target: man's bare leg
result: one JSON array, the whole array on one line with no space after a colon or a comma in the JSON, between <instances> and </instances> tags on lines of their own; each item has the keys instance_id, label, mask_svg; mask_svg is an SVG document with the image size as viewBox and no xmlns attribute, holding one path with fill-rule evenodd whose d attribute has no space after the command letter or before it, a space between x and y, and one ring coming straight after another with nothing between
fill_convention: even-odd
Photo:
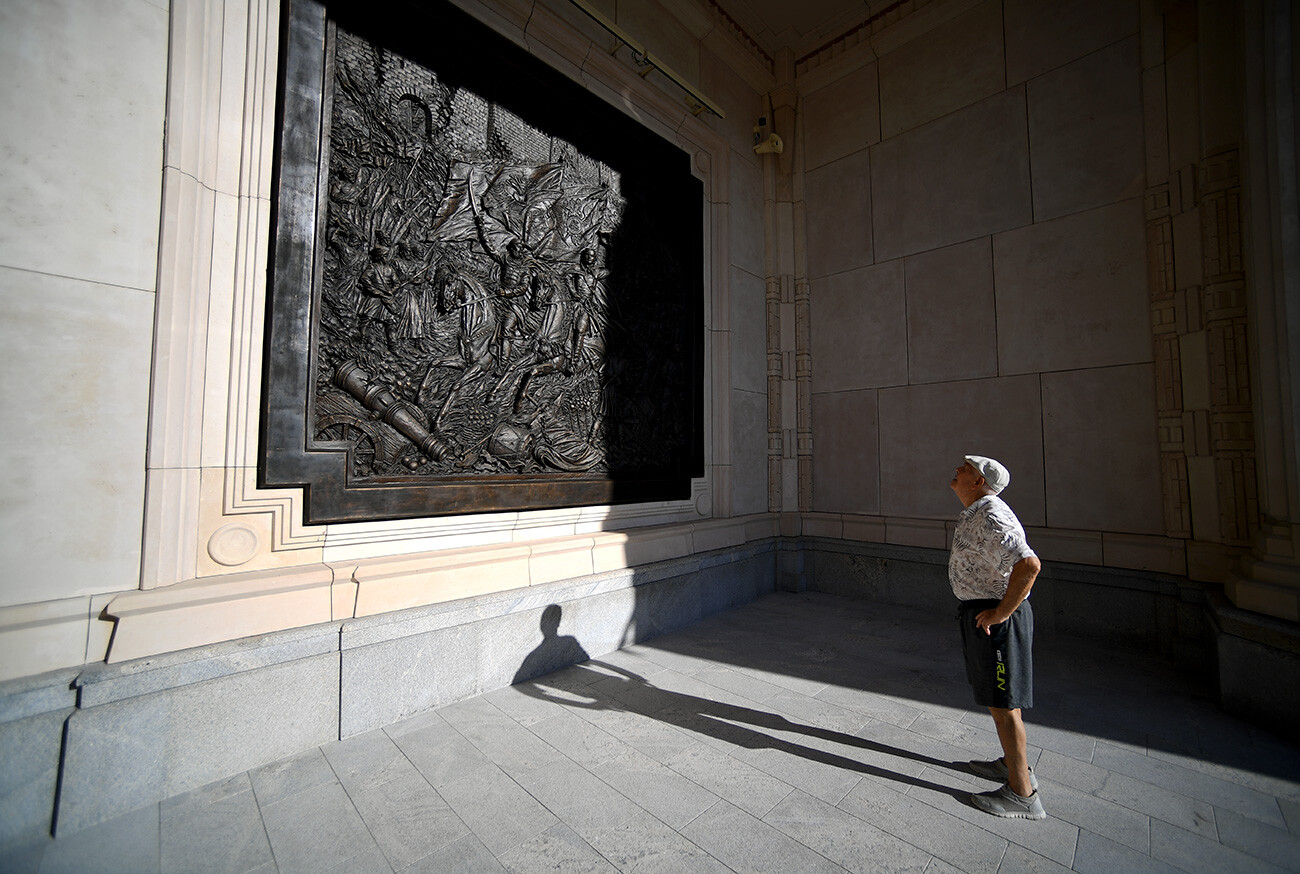
<instances>
[{"instance_id":1,"label":"man's bare leg","mask_svg":"<svg viewBox=\"0 0 1300 874\"><path fill-rule=\"evenodd\" d=\"M1008 770L1008 781L1012 790L1023 797L1033 794L1028 770L1026 733L1019 708L1009 710L1000 708L989 707L1004 753L1004 761Z\"/></svg>"}]
</instances>

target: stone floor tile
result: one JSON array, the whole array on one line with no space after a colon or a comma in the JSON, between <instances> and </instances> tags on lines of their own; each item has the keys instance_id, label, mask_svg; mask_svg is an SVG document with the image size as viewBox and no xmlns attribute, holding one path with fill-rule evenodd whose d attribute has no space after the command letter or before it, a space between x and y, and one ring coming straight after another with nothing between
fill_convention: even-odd
<instances>
[{"instance_id":1,"label":"stone floor tile","mask_svg":"<svg viewBox=\"0 0 1300 874\"><path fill-rule=\"evenodd\" d=\"M873 719L895 725L902 728L908 728L923 711L892 698L872 692L860 690L848 686L832 685L817 694L817 698L842 707L855 710Z\"/></svg>"},{"instance_id":2,"label":"stone floor tile","mask_svg":"<svg viewBox=\"0 0 1300 874\"><path fill-rule=\"evenodd\" d=\"M1033 745L1045 751L1049 750L1085 762L1091 762L1096 746L1096 739L1078 731L1035 723L1032 710L1025 717L1026 728L1029 738Z\"/></svg>"},{"instance_id":3,"label":"stone floor tile","mask_svg":"<svg viewBox=\"0 0 1300 874\"><path fill-rule=\"evenodd\" d=\"M900 872L925 871L932 855L844 811L796 790L763 818L765 822L830 860L853 872Z\"/></svg>"},{"instance_id":4,"label":"stone floor tile","mask_svg":"<svg viewBox=\"0 0 1300 874\"><path fill-rule=\"evenodd\" d=\"M847 870L770 825L755 818L725 801L720 801L680 831L684 837L701 847L736 872L803 872L807 874L818 872L842 872Z\"/></svg>"},{"instance_id":5,"label":"stone floor tile","mask_svg":"<svg viewBox=\"0 0 1300 874\"><path fill-rule=\"evenodd\" d=\"M781 687L755 678L728 667L716 666L699 671L696 676L700 681L744 698L753 705L759 705L780 691Z\"/></svg>"},{"instance_id":6,"label":"stone floor tile","mask_svg":"<svg viewBox=\"0 0 1300 874\"><path fill-rule=\"evenodd\" d=\"M268 804L259 800L263 819L274 857L281 874L312 873L329 869L342 861L363 855L371 848L378 848L350 799L338 781L314 785L298 793Z\"/></svg>"},{"instance_id":7,"label":"stone floor tile","mask_svg":"<svg viewBox=\"0 0 1300 874\"><path fill-rule=\"evenodd\" d=\"M352 801L384 856L395 870L399 870L470 833L469 829L444 800L412 766L410 773L382 783L366 785L348 792Z\"/></svg>"},{"instance_id":8,"label":"stone floor tile","mask_svg":"<svg viewBox=\"0 0 1300 874\"><path fill-rule=\"evenodd\" d=\"M630 676L610 676L590 684L587 688L593 696L603 700L609 707L653 717L657 711L672 703L673 696L669 691L654 684L637 675ZM657 674L655 678L656 682L684 676L673 670L666 670Z\"/></svg>"},{"instance_id":9,"label":"stone floor tile","mask_svg":"<svg viewBox=\"0 0 1300 874\"><path fill-rule=\"evenodd\" d=\"M1174 874L1179 874L1179 869L1170 864L1091 832L1081 831L1072 869L1080 874Z\"/></svg>"},{"instance_id":10,"label":"stone floor tile","mask_svg":"<svg viewBox=\"0 0 1300 874\"><path fill-rule=\"evenodd\" d=\"M1042 798L1047 814L1046 820L1036 821L995 817L974 807L968 795L957 802L932 793L922 796L914 792L908 794L976 827L1000 836L1012 844L1018 845L1067 867L1071 865L1077 843L1079 828L1072 823L1054 816L1052 800L1047 795Z\"/></svg>"},{"instance_id":11,"label":"stone floor tile","mask_svg":"<svg viewBox=\"0 0 1300 874\"><path fill-rule=\"evenodd\" d=\"M339 860L336 864L326 868L316 869L326 874L392 874L393 869L379 848L372 843L363 847L353 855Z\"/></svg>"},{"instance_id":12,"label":"stone floor tile","mask_svg":"<svg viewBox=\"0 0 1300 874\"><path fill-rule=\"evenodd\" d=\"M1220 843L1269 862L1281 868L1300 871L1300 835L1262 823L1257 820L1229 811L1215 808Z\"/></svg>"},{"instance_id":13,"label":"stone floor tile","mask_svg":"<svg viewBox=\"0 0 1300 874\"><path fill-rule=\"evenodd\" d=\"M1208 803L1132 777L1126 774L1109 771L1104 784L1096 793L1099 797L1151 817L1155 821L1162 821L1213 840L1218 839L1212 806Z\"/></svg>"},{"instance_id":14,"label":"stone floor tile","mask_svg":"<svg viewBox=\"0 0 1300 874\"><path fill-rule=\"evenodd\" d=\"M493 766L493 762L436 713L436 719L426 718L420 719L413 724L409 722L384 730L395 744L431 785L437 788L447 783L467 778L480 771Z\"/></svg>"},{"instance_id":15,"label":"stone floor tile","mask_svg":"<svg viewBox=\"0 0 1300 874\"><path fill-rule=\"evenodd\" d=\"M530 730L569 759L590 769L629 749L628 745L592 723L561 707L555 714L530 726Z\"/></svg>"},{"instance_id":16,"label":"stone floor tile","mask_svg":"<svg viewBox=\"0 0 1300 874\"><path fill-rule=\"evenodd\" d=\"M375 786L416 772L415 767L388 735L384 731L377 729L344 740L326 744L321 748L337 777L349 793Z\"/></svg>"},{"instance_id":17,"label":"stone floor tile","mask_svg":"<svg viewBox=\"0 0 1300 874\"><path fill-rule=\"evenodd\" d=\"M926 872L1056 870L1128 872L1296 870L1300 852L1300 750L1217 709L1204 688L1146 656L1114 684L1099 681L1107 657L1089 642L1048 636L1039 661L1039 701L1028 721L1032 757L1050 819L1043 822L1002 821L971 808L968 795L994 786L968 773L966 759L995 757L998 745L986 710L973 706L946 615L811 593L774 595L663 638L338 742L194 790L84 831L5 848L3 868L18 871L244 870L247 874L300 871L500 872L548 867L682 874L754 869L909 870ZM264 853L256 852L259 817Z\"/></svg>"},{"instance_id":18,"label":"stone floor tile","mask_svg":"<svg viewBox=\"0 0 1300 874\"><path fill-rule=\"evenodd\" d=\"M676 755L696 742L692 736L659 719L619 709L585 708L573 711L630 748L658 761L664 761Z\"/></svg>"},{"instance_id":19,"label":"stone floor tile","mask_svg":"<svg viewBox=\"0 0 1300 874\"><path fill-rule=\"evenodd\" d=\"M666 766L725 800L755 816L761 818L792 791L792 787L706 744L696 744L666 762Z\"/></svg>"},{"instance_id":20,"label":"stone floor tile","mask_svg":"<svg viewBox=\"0 0 1300 874\"><path fill-rule=\"evenodd\" d=\"M738 665L738 670L754 679L813 698L826 689L830 684L824 681L786 674L775 668L769 669L754 668Z\"/></svg>"},{"instance_id":21,"label":"stone floor tile","mask_svg":"<svg viewBox=\"0 0 1300 874\"><path fill-rule=\"evenodd\" d=\"M1042 778L1046 778L1090 794L1097 794L1105 785L1109 771L1091 764L1045 749L1035 766L1036 773Z\"/></svg>"},{"instance_id":22,"label":"stone floor tile","mask_svg":"<svg viewBox=\"0 0 1300 874\"><path fill-rule=\"evenodd\" d=\"M1152 758L1279 798L1291 797L1300 804L1300 777L1288 778L1286 774L1300 765L1290 760L1300 758L1294 750L1280 749L1259 757L1250 752L1243 753L1236 749L1231 735L1212 746L1209 754L1199 755L1154 749L1149 753ZM1241 746L1241 727L1238 723L1236 743Z\"/></svg>"},{"instance_id":23,"label":"stone floor tile","mask_svg":"<svg viewBox=\"0 0 1300 874\"><path fill-rule=\"evenodd\" d=\"M630 672L649 680L658 673L666 669L665 665L652 657L658 654L658 650L640 644L636 644L601 656L596 661L606 666L605 673L610 676L621 670ZM589 682L594 679L591 673L584 668L579 675L586 678Z\"/></svg>"},{"instance_id":24,"label":"stone floor tile","mask_svg":"<svg viewBox=\"0 0 1300 874\"><path fill-rule=\"evenodd\" d=\"M514 874L529 874L560 871L575 874L617 874L618 870L577 834L563 824L559 824L538 835L516 848L497 856L503 867Z\"/></svg>"},{"instance_id":25,"label":"stone floor tile","mask_svg":"<svg viewBox=\"0 0 1300 874\"><path fill-rule=\"evenodd\" d=\"M619 870L628 874L729 874L730 869L686 838L648 813L642 813L615 829L608 831L592 841L592 845Z\"/></svg>"},{"instance_id":26,"label":"stone floor tile","mask_svg":"<svg viewBox=\"0 0 1300 874\"><path fill-rule=\"evenodd\" d=\"M1230 871L1236 874L1277 874L1286 870L1252 855L1247 854L1199 834L1157 820L1152 822L1151 850L1150 855L1154 858L1167 862L1185 871L1217 874Z\"/></svg>"},{"instance_id":27,"label":"stone floor tile","mask_svg":"<svg viewBox=\"0 0 1300 874\"><path fill-rule=\"evenodd\" d=\"M672 670L685 674L692 674L699 670L712 667L712 662L692 654L675 651L671 648L662 646L662 641L653 641L648 643L634 644L621 650L634 656L640 656L654 666L649 672L654 672L654 668ZM626 661L621 666L649 680L651 674L639 667L634 667ZM607 664L617 664L603 657Z\"/></svg>"},{"instance_id":28,"label":"stone floor tile","mask_svg":"<svg viewBox=\"0 0 1300 874\"><path fill-rule=\"evenodd\" d=\"M765 708L782 716L793 724L814 729L853 735L874 720L860 711L838 705L819 697L812 697L786 690L773 696L765 703Z\"/></svg>"},{"instance_id":29,"label":"stone floor tile","mask_svg":"<svg viewBox=\"0 0 1300 874\"><path fill-rule=\"evenodd\" d=\"M996 872L1008 845L1006 840L964 820L949 812L945 812L876 781L863 780L837 805L840 809L968 872ZM961 802L949 799L954 805Z\"/></svg>"},{"instance_id":30,"label":"stone floor tile","mask_svg":"<svg viewBox=\"0 0 1300 874\"><path fill-rule=\"evenodd\" d=\"M538 722L551 718L562 710L562 706L554 700L550 700L534 683L527 682L485 693L482 697L515 722L525 727L530 727Z\"/></svg>"},{"instance_id":31,"label":"stone floor tile","mask_svg":"<svg viewBox=\"0 0 1300 874\"><path fill-rule=\"evenodd\" d=\"M1148 816L1061 783L1053 782L1040 775L1040 793L1050 816L1073 824L1081 829L1105 835L1110 839L1143 853L1148 853L1150 845L1150 820Z\"/></svg>"},{"instance_id":32,"label":"stone floor tile","mask_svg":"<svg viewBox=\"0 0 1300 874\"><path fill-rule=\"evenodd\" d=\"M950 720L931 713L922 713L908 728L909 732L914 732L970 752L969 758L979 757L988 758L985 753L999 749L996 733L990 716L987 720L988 725L976 726Z\"/></svg>"},{"instance_id":33,"label":"stone floor tile","mask_svg":"<svg viewBox=\"0 0 1300 874\"><path fill-rule=\"evenodd\" d=\"M526 842L557 823L557 817L546 809L496 765L439 787L438 792L460 818L490 851L498 855Z\"/></svg>"},{"instance_id":34,"label":"stone floor tile","mask_svg":"<svg viewBox=\"0 0 1300 874\"><path fill-rule=\"evenodd\" d=\"M583 767L566 759L540 768L516 778L522 787L565 825L586 841L592 840L606 831L619 826L643 812L641 808Z\"/></svg>"},{"instance_id":35,"label":"stone floor tile","mask_svg":"<svg viewBox=\"0 0 1300 874\"><path fill-rule=\"evenodd\" d=\"M555 761L562 757L559 752L522 726L512 720L484 698L473 698L445 708L440 711L445 720L481 752L507 773L522 773Z\"/></svg>"},{"instance_id":36,"label":"stone floor tile","mask_svg":"<svg viewBox=\"0 0 1300 874\"><path fill-rule=\"evenodd\" d=\"M763 735L754 748L740 752L737 756L740 760L780 781L831 804L837 804L861 780L863 772L870 770L883 776L888 772L865 765L843 756L819 750L806 737L797 742L788 742L782 739ZM911 779L908 774L896 774L899 780Z\"/></svg>"},{"instance_id":37,"label":"stone floor tile","mask_svg":"<svg viewBox=\"0 0 1300 874\"><path fill-rule=\"evenodd\" d=\"M1300 801L1295 801L1279 797L1278 802L1289 831L1293 834L1300 834Z\"/></svg>"},{"instance_id":38,"label":"stone floor tile","mask_svg":"<svg viewBox=\"0 0 1300 874\"><path fill-rule=\"evenodd\" d=\"M160 871L160 807L156 804L143 807L71 834L62 835L45 846L38 870L43 874L84 874L91 871L101 874L147 874Z\"/></svg>"},{"instance_id":39,"label":"stone floor tile","mask_svg":"<svg viewBox=\"0 0 1300 874\"><path fill-rule=\"evenodd\" d=\"M679 828L719 801L718 797L713 793L653 759L633 749L594 768L591 772L633 802L672 828Z\"/></svg>"},{"instance_id":40,"label":"stone floor tile","mask_svg":"<svg viewBox=\"0 0 1300 874\"><path fill-rule=\"evenodd\" d=\"M960 782L969 782L973 776L969 771L967 764L974 756L971 750L958 747L919 733L900 729L895 726L878 724L863 729L858 735L867 743L875 744L880 756L878 759L864 758L864 760L894 770L903 770L902 766L910 762L929 769L949 772L949 777L957 776Z\"/></svg>"},{"instance_id":41,"label":"stone floor tile","mask_svg":"<svg viewBox=\"0 0 1300 874\"><path fill-rule=\"evenodd\" d=\"M234 795L252 791L251 777L247 771L237 774L191 790L164 800L160 804L160 812L164 819L174 810L192 804L212 804Z\"/></svg>"},{"instance_id":42,"label":"stone floor tile","mask_svg":"<svg viewBox=\"0 0 1300 874\"><path fill-rule=\"evenodd\" d=\"M267 806L320 785L336 782L337 778L321 748L317 747L252 770L249 774L259 805Z\"/></svg>"},{"instance_id":43,"label":"stone floor tile","mask_svg":"<svg viewBox=\"0 0 1300 874\"><path fill-rule=\"evenodd\" d=\"M54 843L48 835L39 838L10 845L2 849L5 869L10 874L38 874L41 860L47 845Z\"/></svg>"},{"instance_id":44,"label":"stone floor tile","mask_svg":"<svg viewBox=\"0 0 1300 874\"><path fill-rule=\"evenodd\" d=\"M451 872L458 874L502 874L505 870L497 859L475 835L470 834L436 851L401 870L398 874L447 874Z\"/></svg>"},{"instance_id":45,"label":"stone floor tile","mask_svg":"<svg viewBox=\"0 0 1300 874\"><path fill-rule=\"evenodd\" d=\"M943 860L936 857L931 859L929 863L924 870L924 874L963 874L960 869Z\"/></svg>"},{"instance_id":46,"label":"stone floor tile","mask_svg":"<svg viewBox=\"0 0 1300 874\"><path fill-rule=\"evenodd\" d=\"M188 874L242 874L274 861L259 807L247 775L241 775L244 779L227 781L220 785L220 789L243 785L243 791L232 794L214 791L188 794L189 802L165 804L161 808L160 866L163 873Z\"/></svg>"},{"instance_id":47,"label":"stone floor tile","mask_svg":"<svg viewBox=\"0 0 1300 874\"><path fill-rule=\"evenodd\" d=\"M1184 795L1210 803L1219 808L1226 808L1277 827L1286 827L1274 797L1244 786L1166 761L1120 749L1100 742L1093 760L1098 766L1123 773L1145 782L1159 785Z\"/></svg>"},{"instance_id":48,"label":"stone floor tile","mask_svg":"<svg viewBox=\"0 0 1300 874\"><path fill-rule=\"evenodd\" d=\"M1008 874L1065 874L1072 871L1070 867L1037 854L1013 842L1009 847L998 871Z\"/></svg>"}]
</instances>

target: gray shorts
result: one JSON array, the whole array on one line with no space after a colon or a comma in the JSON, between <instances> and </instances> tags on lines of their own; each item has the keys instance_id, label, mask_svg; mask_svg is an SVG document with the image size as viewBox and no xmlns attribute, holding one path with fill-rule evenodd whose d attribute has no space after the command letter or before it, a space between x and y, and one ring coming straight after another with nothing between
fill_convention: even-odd
<instances>
[{"instance_id":1,"label":"gray shorts","mask_svg":"<svg viewBox=\"0 0 1300 874\"><path fill-rule=\"evenodd\" d=\"M1024 601L1006 622L992 626L988 635L975 625L976 616L984 610L996 607L1000 601L979 599L960 602L958 614L968 679L972 687L976 703L982 706L1004 709L1027 709L1033 706L1033 671L1032 658L1033 612L1028 600Z\"/></svg>"}]
</instances>

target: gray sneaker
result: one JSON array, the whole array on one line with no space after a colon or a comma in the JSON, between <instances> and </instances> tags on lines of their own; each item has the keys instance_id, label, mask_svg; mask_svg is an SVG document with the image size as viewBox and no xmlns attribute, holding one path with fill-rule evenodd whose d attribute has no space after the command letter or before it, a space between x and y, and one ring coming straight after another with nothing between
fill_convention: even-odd
<instances>
[{"instance_id":1,"label":"gray sneaker","mask_svg":"<svg viewBox=\"0 0 1300 874\"><path fill-rule=\"evenodd\" d=\"M1033 820L1042 820L1047 817L1037 790L1030 797L1022 797L1015 793L1008 784L1004 784L1000 789L985 793L973 794L970 799L976 807L993 815L1006 818L1023 818Z\"/></svg>"},{"instance_id":2,"label":"gray sneaker","mask_svg":"<svg viewBox=\"0 0 1300 874\"><path fill-rule=\"evenodd\" d=\"M968 764L969 769L978 776L997 781L1008 782L1009 778L1009 773L1003 758L990 761L971 760ZM1038 788L1038 782L1033 770L1029 767L1029 774L1031 789L1036 792Z\"/></svg>"}]
</instances>

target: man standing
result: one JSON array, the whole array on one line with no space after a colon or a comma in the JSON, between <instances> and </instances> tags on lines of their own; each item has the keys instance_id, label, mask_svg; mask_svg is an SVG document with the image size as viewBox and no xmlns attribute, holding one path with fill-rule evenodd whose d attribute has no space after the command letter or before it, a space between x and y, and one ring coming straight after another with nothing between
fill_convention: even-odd
<instances>
[{"instance_id":1,"label":"man standing","mask_svg":"<svg viewBox=\"0 0 1300 874\"><path fill-rule=\"evenodd\" d=\"M961 603L958 612L967 671L976 702L990 710L1004 754L999 760L969 762L970 769L977 775L1004 782L1000 789L971 796L976 807L997 816L1040 820L1047 817L1037 791L1037 780L1028 765L1026 736L1020 710L1032 707L1032 659L1033 613L1027 598L1042 564L1028 544L1023 527L1009 506L997 496L1011 480L1007 468L991 458L967 455L949 485L965 507L955 528L949 566L950 585Z\"/></svg>"}]
</instances>

